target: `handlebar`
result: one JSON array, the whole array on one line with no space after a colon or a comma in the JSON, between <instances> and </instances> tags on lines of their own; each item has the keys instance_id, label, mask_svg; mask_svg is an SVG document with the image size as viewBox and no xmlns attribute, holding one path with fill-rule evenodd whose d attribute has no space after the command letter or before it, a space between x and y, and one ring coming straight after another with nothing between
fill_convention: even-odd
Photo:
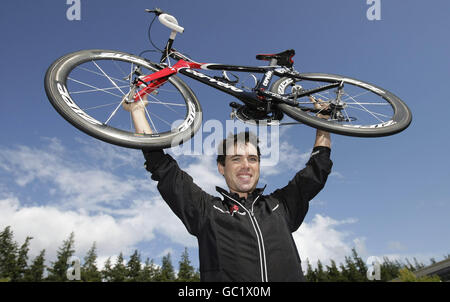
<instances>
[{"instance_id":1,"label":"handlebar","mask_svg":"<svg viewBox=\"0 0 450 302\"><path fill-rule=\"evenodd\" d=\"M178 25L178 23L175 17L171 15L163 13L164 14L159 15L159 17L158 18L161 23L167 27L179 33L183 33L184 32L184 28Z\"/></svg>"},{"instance_id":2,"label":"handlebar","mask_svg":"<svg viewBox=\"0 0 450 302\"><path fill-rule=\"evenodd\" d=\"M178 21L175 17L164 12L160 9L156 8L155 10L151 10L147 9L144 11L151 13L155 13L161 23L165 26L179 33L183 33L184 32L184 28L178 25Z\"/></svg>"}]
</instances>

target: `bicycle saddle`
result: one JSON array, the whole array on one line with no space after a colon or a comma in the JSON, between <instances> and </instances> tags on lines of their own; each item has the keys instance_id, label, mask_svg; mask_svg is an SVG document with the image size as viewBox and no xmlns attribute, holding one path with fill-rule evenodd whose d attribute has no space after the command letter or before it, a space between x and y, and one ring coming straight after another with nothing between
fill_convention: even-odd
<instances>
[{"instance_id":1,"label":"bicycle saddle","mask_svg":"<svg viewBox=\"0 0 450 302\"><path fill-rule=\"evenodd\" d=\"M294 49L290 49L276 54L257 54L256 57L257 60L262 60L269 61L273 59L277 59L277 64L281 66L292 67L294 63L293 59L291 58L295 55L295 51Z\"/></svg>"}]
</instances>

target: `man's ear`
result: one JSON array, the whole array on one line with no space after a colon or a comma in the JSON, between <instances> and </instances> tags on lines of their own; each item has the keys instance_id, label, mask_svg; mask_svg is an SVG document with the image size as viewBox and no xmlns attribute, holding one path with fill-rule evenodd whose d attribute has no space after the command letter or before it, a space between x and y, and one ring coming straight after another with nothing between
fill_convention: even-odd
<instances>
[{"instance_id":1,"label":"man's ear","mask_svg":"<svg viewBox=\"0 0 450 302\"><path fill-rule=\"evenodd\" d=\"M221 163L217 163L218 170L221 175L224 175L224 166L221 165Z\"/></svg>"}]
</instances>

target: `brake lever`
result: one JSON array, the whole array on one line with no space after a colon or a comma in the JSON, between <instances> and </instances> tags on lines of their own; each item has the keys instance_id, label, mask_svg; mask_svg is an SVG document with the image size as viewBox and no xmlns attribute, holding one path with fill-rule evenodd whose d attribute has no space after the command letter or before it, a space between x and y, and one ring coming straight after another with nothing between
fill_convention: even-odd
<instances>
[{"instance_id":1,"label":"brake lever","mask_svg":"<svg viewBox=\"0 0 450 302\"><path fill-rule=\"evenodd\" d=\"M157 8L153 9L155 10L145 9L146 12L151 13L155 13L156 16L158 16L164 13L161 9Z\"/></svg>"}]
</instances>

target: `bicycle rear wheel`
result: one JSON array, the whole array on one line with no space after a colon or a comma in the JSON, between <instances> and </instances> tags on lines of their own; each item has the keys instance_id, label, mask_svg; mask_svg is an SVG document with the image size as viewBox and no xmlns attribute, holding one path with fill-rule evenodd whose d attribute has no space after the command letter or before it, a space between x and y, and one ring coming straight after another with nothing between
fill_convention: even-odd
<instances>
[{"instance_id":1,"label":"bicycle rear wheel","mask_svg":"<svg viewBox=\"0 0 450 302\"><path fill-rule=\"evenodd\" d=\"M410 125L412 118L410 110L402 100L387 90L362 81L338 75L318 73L305 73L300 75L301 80L286 77L278 79L271 87L272 92L289 96L296 92L312 89L332 83L342 83L343 87L340 92L339 102L336 102L338 89L331 89L312 94L314 98L324 101L324 105L330 105L333 113L328 120L316 117L316 112L305 110L285 104L278 105L282 111L292 118L315 128L343 135L361 137L381 137L395 134L404 130ZM307 109L313 109L314 105L307 96L299 99L299 105Z\"/></svg>"},{"instance_id":2,"label":"bicycle rear wheel","mask_svg":"<svg viewBox=\"0 0 450 302\"><path fill-rule=\"evenodd\" d=\"M137 70L145 76L162 69L155 64L143 58L122 52L107 50L82 50L64 56L55 61L48 69L45 78L45 88L47 96L54 107L65 119L80 130L91 136L109 143L125 147L139 149L156 149L167 148L181 143L191 138L200 127L202 120L202 112L199 102L190 88L180 79L176 76L172 76L162 85L146 97L149 103L146 110L146 115L153 132L152 134L136 134L134 128L130 113L121 108L126 94L134 92L135 85L133 83Z\"/></svg>"}]
</instances>

